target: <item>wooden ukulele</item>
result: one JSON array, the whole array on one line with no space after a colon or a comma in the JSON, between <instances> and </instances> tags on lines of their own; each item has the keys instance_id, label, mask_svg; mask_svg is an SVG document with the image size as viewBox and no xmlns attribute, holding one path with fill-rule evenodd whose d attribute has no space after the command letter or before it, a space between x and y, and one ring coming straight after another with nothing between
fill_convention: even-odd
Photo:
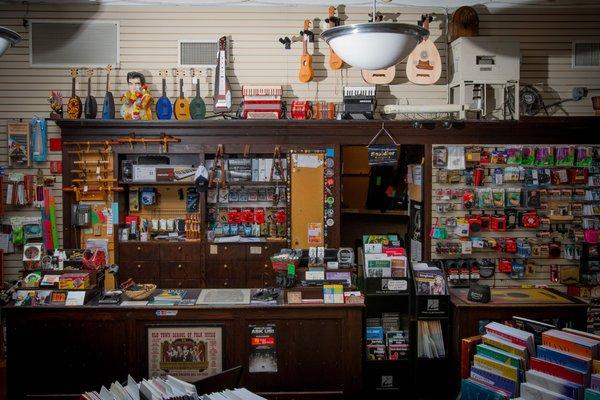
<instances>
[{"instance_id":1,"label":"wooden ukulele","mask_svg":"<svg viewBox=\"0 0 600 400\"><path fill-rule=\"evenodd\" d=\"M307 44L309 36L305 33L307 32L310 25L310 22L307 18L304 22L304 29L302 33L303 43L303 52L300 63L299 80L304 83L310 82L314 77L314 71L312 65L312 56L308 52Z\"/></svg>"},{"instance_id":2,"label":"wooden ukulele","mask_svg":"<svg viewBox=\"0 0 600 400\"><path fill-rule=\"evenodd\" d=\"M185 75L185 71L181 69L176 69L176 76L179 77L179 81L180 95L176 100L174 104L173 109L174 115L177 120L188 120L191 118L190 111L190 103L188 99L184 97L183 86L183 79Z\"/></svg>"},{"instance_id":3,"label":"wooden ukulele","mask_svg":"<svg viewBox=\"0 0 600 400\"><path fill-rule=\"evenodd\" d=\"M167 69L163 69L158 72L162 79L162 96L158 100L156 104L156 110L157 116L159 120L170 120L173 114L173 108L171 103L169 99L166 95L166 79L169 73Z\"/></svg>"},{"instance_id":4,"label":"wooden ukulele","mask_svg":"<svg viewBox=\"0 0 600 400\"><path fill-rule=\"evenodd\" d=\"M201 75L200 71L192 68L191 73L192 73L192 77L196 79L196 96L192 100L190 104L190 110L191 118L196 120L205 119L206 109L205 103L200 94L200 80L199 78Z\"/></svg>"},{"instance_id":5,"label":"wooden ukulele","mask_svg":"<svg viewBox=\"0 0 600 400\"><path fill-rule=\"evenodd\" d=\"M328 18L324 20L328 25L329 28L339 26L340 22L339 18L335 14L336 9L333 5L328 8ZM330 48L329 64L332 70L337 70L342 68L344 63L340 57L335 53L331 47Z\"/></svg>"},{"instance_id":6,"label":"wooden ukulele","mask_svg":"<svg viewBox=\"0 0 600 400\"><path fill-rule=\"evenodd\" d=\"M67 114L69 119L80 119L82 112L82 103L80 98L76 94L75 86L76 84L76 78L78 74L78 70L75 68L70 68L70 75L72 78L72 92L71 96L68 101L67 106Z\"/></svg>"},{"instance_id":7,"label":"wooden ukulele","mask_svg":"<svg viewBox=\"0 0 600 400\"><path fill-rule=\"evenodd\" d=\"M95 119L97 115L97 102L95 98L91 93L91 79L94 74L94 70L88 68L86 71L86 75L88 78L88 91L87 96L85 100L84 107L84 113L85 119Z\"/></svg>"},{"instance_id":8,"label":"wooden ukulele","mask_svg":"<svg viewBox=\"0 0 600 400\"><path fill-rule=\"evenodd\" d=\"M103 102L102 119L114 119L115 115L115 109L114 98L112 93L109 89L109 82L110 74L112 70L112 65L108 65L105 69L107 71L106 84L106 90Z\"/></svg>"},{"instance_id":9,"label":"wooden ukulele","mask_svg":"<svg viewBox=\"0 0 600 400\"><path fill-rule=\"evenodd\" d=\"M407 60L406 72L408 80L416 84L425 85L431 85L438 81L441 75L441 70L442 66L439 52L428 36L412 51ZM429 23L434 19L429 15L423 15L418 24L429 30Z\"/></svg>"},{"instance_id":10,"label":"wooden ukulele","mask_svg":"<svg viewBox=\"0 0 600 400\"><path fill-rule=\"evenodd\" d=\"M227 59L226 52L226 37L224 36L219 39L218 67L216 73L213 100L214 103L213 108L215 113L220 112L228 112L231 110L232 100L231 88L226 76L226 63Z\"/></svg>"}]
</instances>

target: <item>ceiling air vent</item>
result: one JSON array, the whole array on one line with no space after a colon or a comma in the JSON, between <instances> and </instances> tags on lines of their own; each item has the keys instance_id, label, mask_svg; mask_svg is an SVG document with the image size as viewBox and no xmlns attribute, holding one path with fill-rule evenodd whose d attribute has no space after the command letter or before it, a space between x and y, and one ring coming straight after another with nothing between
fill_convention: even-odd
<instances>
[{"instance_id":1,"label":"ceiling air vent","mask_svg":"<svg viewBox=\"0 0 600 400\"><path fill-rule=\"evenodd\" d=\"M91 21L31 20L30 37L30 65L36 67L104 67L108 64L115 66L119 64L119 21Z\"/></svg>"},{"instance_id":2,"label":"ceiling air vent","mask_svg":"<svg viewBox=\"0 0 600 400\"><path fill-rule=\"evenodd\" d=\"M572 58L572 68L600 68L600 42L585 42L579 41L573 43Z\"/></svg>"},{"instance_id":3,"label":"ceiling air vent","mask_svg":"<svg viewBox=\"0 0 600 400\"><path fill-rule=\"evenodd\" d=\"M182 40L179 43L179 67L190 67L205 68L214 67L217 65L218 41L206 41Z\"/></svg>"}]
</instances>

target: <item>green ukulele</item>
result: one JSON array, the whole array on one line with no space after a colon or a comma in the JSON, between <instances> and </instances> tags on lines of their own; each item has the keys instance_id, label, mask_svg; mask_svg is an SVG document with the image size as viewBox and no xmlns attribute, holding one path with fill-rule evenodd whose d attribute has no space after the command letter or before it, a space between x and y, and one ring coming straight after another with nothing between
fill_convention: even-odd
<instances>
[{"instance_id":1,"label":"green ukulele","mask_svg":"<svg viewBox=\"0 0 600 400\"><path fill-rule=\"evenodd\" d=\"M204 101L200 95L200 80L201 72L195 69L191 69L192 77L196 79L196 96L192 100L190 104L190 110L191 118L196 120L200 120L205 118L206 110L206 106Z\"/></svg>"}]
</instances>

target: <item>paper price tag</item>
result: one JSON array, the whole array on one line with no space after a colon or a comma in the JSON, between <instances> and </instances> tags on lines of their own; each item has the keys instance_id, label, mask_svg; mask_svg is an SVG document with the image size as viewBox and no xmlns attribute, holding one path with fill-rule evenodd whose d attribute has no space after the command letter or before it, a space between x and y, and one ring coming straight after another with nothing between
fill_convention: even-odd
<instances>
[{"instance_id":1,"label":"paper price tag","mask_svg":"<svg viewBox=\"0 0 600 400\"><path fill-rule=\"evenodd\" d=\"M472 254L472 242L470 241L462 241L461 244L461 254Z\"/></svg>"}]
</instances>

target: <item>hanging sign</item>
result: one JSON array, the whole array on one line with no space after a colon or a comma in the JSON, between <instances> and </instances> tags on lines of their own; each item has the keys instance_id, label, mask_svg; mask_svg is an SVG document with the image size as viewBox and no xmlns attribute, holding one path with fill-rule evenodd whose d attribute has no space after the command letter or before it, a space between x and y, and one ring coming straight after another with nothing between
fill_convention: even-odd
<instances>
[{"instance_id":1,"label":"hanging sign","mask_svg":"<svg viewBox=\"0 0 600 400\"><path fill-rule=\"evenodd\" d=\"M369 165L373 166L390 165L396 165L398 157L398 149L397 145L393 144L373 144L368 146L368 161Z\"/></svg>"}]
</instances>

